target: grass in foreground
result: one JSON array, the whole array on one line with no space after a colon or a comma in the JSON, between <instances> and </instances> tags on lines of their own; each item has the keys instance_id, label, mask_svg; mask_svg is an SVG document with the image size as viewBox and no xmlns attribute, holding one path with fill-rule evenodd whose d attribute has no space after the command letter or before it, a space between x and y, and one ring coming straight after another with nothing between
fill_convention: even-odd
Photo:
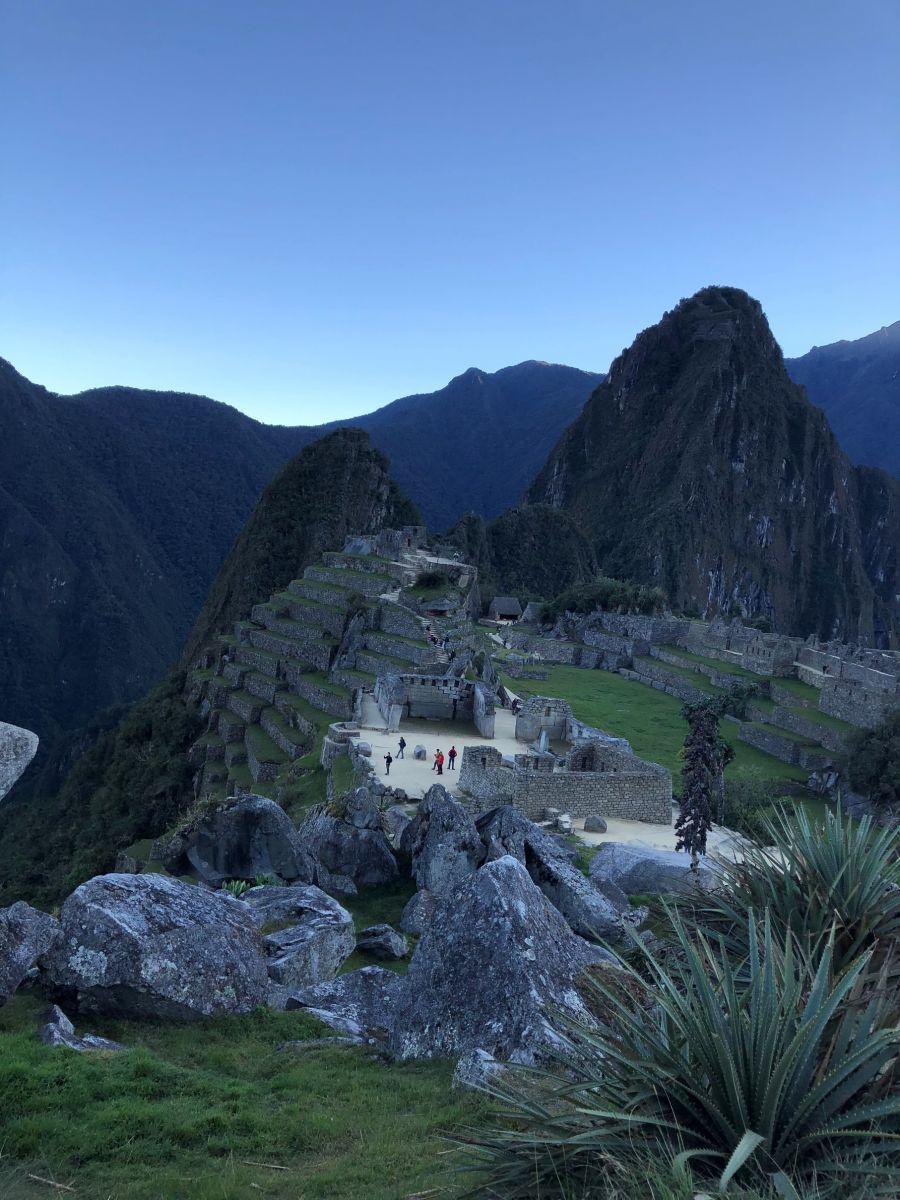
<instances>
[{"instance_id":1,"label":"grass in foreground","mask_svg":"<svg viewBox=\"0 0 900 1200\"><path fill-rule=\"evenodd\" d=\"M77 1196L119 1200L239 1200L247 1197L396 1200L448 1182L443 1133L478 1118L483 1101L451 1093L449 1063L385 1064L358 1049L330 1048L276 1052L279 1042L314 1038L328 1032L307 1014L261 1011L251 1016L214 1019L186 1025L80 1020L79 1031L94 1031L124 1042L129 1051L113 1056L86 1055L42 1046L35 1036L40 1003L22 994L0 1011L0 1195L9 1200L72 1194L27 1180L28 1172L73 1187Z\"/></svg>"}]
</instances>

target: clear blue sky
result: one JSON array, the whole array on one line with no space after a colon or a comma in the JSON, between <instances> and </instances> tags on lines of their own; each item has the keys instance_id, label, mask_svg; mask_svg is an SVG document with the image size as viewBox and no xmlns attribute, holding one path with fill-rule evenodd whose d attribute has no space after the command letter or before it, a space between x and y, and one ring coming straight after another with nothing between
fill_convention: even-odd
<instances>
[{"instance_id":1,"label":"clear blue sky","mask_svg":"<svg viewBox=\"0 0 900 1200\"><path fill-rule=\"evenodd\" d=\"M311 0L0 0L0 354L33 379L61 392L115 383L206 393L267 421L306 423L365 412L404 394L433 390L472 364L490 371L530 357L598 370L681 298L712 282L742 286L760 299L788 356L843 337L856 338L900 318L900 4L886 0Z\"/></svg>"}]
</instances>

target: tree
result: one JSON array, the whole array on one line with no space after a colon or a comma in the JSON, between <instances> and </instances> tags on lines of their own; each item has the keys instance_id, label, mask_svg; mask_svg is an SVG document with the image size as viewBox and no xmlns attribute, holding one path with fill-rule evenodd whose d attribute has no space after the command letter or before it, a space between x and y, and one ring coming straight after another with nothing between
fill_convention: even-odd
<instances>
[{"instance_id":1,"label":"tree","mask_svg":"<svg viewBox=\"0 0 900 1200\"><path fill-rule=\"evenodd\" d=\"M848 775L852 787L863 793L878 807L889 807L900 803L900 707L889 712L875 728L858 732L849 746Z\"/></svg>"},{"instance_id":2,"label":"tree","mask_svg":"<svg viewBox=\"0 0 900 1200\"><path fill-rule=\"evenodd\" d=\"M686 705L681 711L688 722L689 730L683 748L681 812L676 827L676 850L689 852L692 857L692 869L697 869L699 855L705 854L707 835L713 823L714 805L721 821L724 798L724 768L734 755L732 748L719 734L718 723L722 705L718 698Z\"/></svg>"}]
</instances>

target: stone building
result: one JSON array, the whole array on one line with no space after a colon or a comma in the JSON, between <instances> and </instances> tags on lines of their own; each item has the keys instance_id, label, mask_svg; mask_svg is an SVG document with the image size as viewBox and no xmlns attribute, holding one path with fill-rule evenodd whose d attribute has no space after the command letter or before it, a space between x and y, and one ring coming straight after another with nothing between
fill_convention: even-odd
<instances>
[{"instance_id":1,"label":"stone building","mask_svg":"<svg viewBox=\"0 0 900 1200\"><path fill-rule=\"evenodd\" d=\"M374 697L387 729L397 731L402 719L418 719L469 722L473 723L483 737L492 738L494 734L495 698L493 690L484 682L468 680L452 674L410 674L385 673L376 678Z\"/></svg>"},{"instance_id":2,"label":"stone building","mask_svg":"<svg viewBox=\"0 0 900 1200\"><path fill-rule=\"evenodd\" d=\"M464 802L476 810L508 802L532 819L542 819L544 808L558 808L579 819L592 814L669 825L672 817L672 778L667 769L636 757L626 740L609 736L575 719L568 703L555 697L533 697L525 702L516 720L516 740L523 743L523 752L508 757L493 747L465 747L459 780Z\"/></svg>"}]
</instances>

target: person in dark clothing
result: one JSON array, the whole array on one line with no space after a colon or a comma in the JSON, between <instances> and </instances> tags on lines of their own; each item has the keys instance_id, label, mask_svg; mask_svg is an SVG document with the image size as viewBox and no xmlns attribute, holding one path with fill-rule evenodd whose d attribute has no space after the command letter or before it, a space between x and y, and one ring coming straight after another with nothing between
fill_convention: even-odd
<instances>
[{"instance_id":1,"label":"person in dark clothing","mask_svg":"<svg viewBox=\"0 0 900 1200\"><path fill-rule=\"evenodd\" d=\"M392 755L388 752L389 753L384 756L384 760L386 765L385 775L389 775L390 771L390 767L393 761Z\"/></svg>"},{"instance_id":2,"label":"person in dark clothing","mask_svg":"<svg viewBox=\"0 0 900 1200\"><path fill-rule=\"evenodd\" d=\"M448 770L455 770L455 761L457 756L457 752L455 746L451 746L447 756L448 758Z\"/></svg>"},{"instance_id":3,"label":"person in dark clothing","mask_svg":"<svg viewBox=\"0 0 900 1200\"><path fill-rule=\"evenodd\" d=\"M405 739L401 736L399 740L398 759L404 759L404 752L406 744Z\"/></svg>"}]
</instances>

